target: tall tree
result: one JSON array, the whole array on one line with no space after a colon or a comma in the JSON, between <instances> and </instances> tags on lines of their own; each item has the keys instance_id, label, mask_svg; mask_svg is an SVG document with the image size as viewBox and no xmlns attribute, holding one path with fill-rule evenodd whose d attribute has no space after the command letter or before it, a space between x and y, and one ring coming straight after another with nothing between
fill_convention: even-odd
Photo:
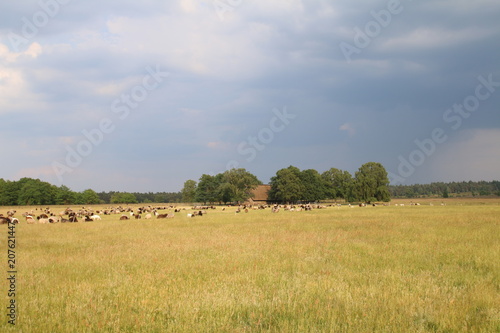
<instances>
[{"instance_id":1,"label":"tall tree","mask_svg":"<svg viewBox=\"0 0 500 333\"><path fill-rule=\"evenodd\" d=\"M231 186L224 185L223 190L226 195L231 193L231 197L229 201L238 202L243 202L252 197L252 192L257 186L263 183L254 175L249 172L243 168L238 169L232 169L225 171L222 175L222 184L228 184ZM226 202L228 201L222 200Z\"/></svg>"},{"instance_id":2,"label":"tall tree","mask_svg":"<svg viewBox=\"0 0 500 333\"><path fill-rule=\"evenodd\" d=\"M196 193L196 185L197 187L196 181L192 180L189 180L185 181L183 189L181 190L182 196L182 201L185 203L191 203L195 201Z\"/></svg>"},{"instance_id":3,"label":"tall tree","mask_svg":"<svg viewBox=\"0 0 500 333\"><path fill-rule=\"evenodd\" d=\"M98 195L95 191L91 189L86 189L88 190L84 190L79 197L81 205L82 204L98 204L100 203L100 199Z\"/></svg>"},{"instance_id":4,"label":"tall tree","mask_svg":"<svg viewBox=\"0 0 500 333\"><path fill-rule=\"evenodd\" d=\"M277 171L275 176L272 177L270 182L271 188L269 192L269 198L271 201L284 202L297 202L303 198L304 191L304 187L300 176L301 172L298 168L293 166L289 166L288 168L284 168Z\"/></svg>"},{"instance_id":5,"label":"tall tree","mask_svg":"<svg viewBox=\"0 0 500 333\"><path fill-rule=\"evenodd\" d=\"M200 178L196 190L195 194L195 198L196 202L211 203L219 201L218 194L218 189L220 182L221 175L215 176L209 175L204 173Z\"/></svg>"},{"instance_id":6,"label":"tall tree","mask_svg":"<svg viewBox=\"0 0 500 333\"><path fill-rule=\"evenodd\" d=\"M389 183L388 174L382 164L374 162L369 162L362 165L355 174L355 188L358 199L365 202L378 201L390 201L390 196L388 188Z\"/></svg>"},{"instance_id":7,"label":"tall tree","mask_svg":"<svg viewBox=\"0 0 500 333\"><path fill-rule=\"evenodd\" d=\"M335 199L341 198L347 201L352 201L353 183L353 179L351 174L347 171L343 171L335 168L331 168L323 173L321 176L325 182L326 192L328 197Z\"/></svg>"},{"instance_id":8,"label":"tall tree","mask_svg":"<svg viewBox=\"0 0 500 333\"><path fill-rule=\"evenodd\" d=\"M302 170L299 177L301 181L303 187L303 191L302 200L310 202L315 202L326 198L326 192L325 183L320 174L316 170L312 169Z\"/></svg>"}]
</instances>

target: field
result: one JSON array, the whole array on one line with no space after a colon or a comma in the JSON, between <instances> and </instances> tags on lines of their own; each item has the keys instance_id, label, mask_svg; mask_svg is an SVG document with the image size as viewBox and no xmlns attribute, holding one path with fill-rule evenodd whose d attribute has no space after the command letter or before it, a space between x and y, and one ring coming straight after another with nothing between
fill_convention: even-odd
<instances>
[{"instance_id":1,"label":"field","mask_svg":"<svg viewBox=\"0 0 500 333\"><path fill-rule=\"evenodd\" d=\"M209 210L204 217L187 218L188 209L167 220L118 220L120 215L104 216L102 221L90 223L25 224L21 213L32 208L16 207L21 224L16 225L16 326L8 324L9 288L7 260L7 225L0 226L1 265L4 278L0 284L2 316L0 332L47 332L500 332L500 199L470 200L436 200L432 206L427 201L418 206L409 206L410 200L392 202L390 206L321 209L299 212L281 211L273 215L269 209L234 214L235 208ZM5 213L9 207L1 207L0 213Z\"/></svg>"}]
</instances>

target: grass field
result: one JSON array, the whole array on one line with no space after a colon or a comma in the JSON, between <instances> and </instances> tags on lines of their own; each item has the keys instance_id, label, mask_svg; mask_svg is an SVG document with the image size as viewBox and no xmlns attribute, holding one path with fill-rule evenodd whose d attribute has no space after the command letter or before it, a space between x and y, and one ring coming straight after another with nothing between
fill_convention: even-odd
<instances>
[{"instance_id":1,"label":"grass field","mask_svg":"<svg viewBox=\"0 0 500 333\"><path fill-rule=\"evenodd\" d=\"M234 208L210 210L204 217L186 218L187 210L168 220L117 220L120 215L104 216L100 222L28 225L22 222L16 226L16 294L17 318L15 327L7 323L9 281L4 278L0 284L3 310L0 331L45 332L500 332L500 208L498 199L482 201L446 201L446 206L435 205L350 208L344 207L297 212L281 211L275 215L268 210L234 214ZM2 271L7 277L7 225L1 225ZM17 207L18 217L26 209Z\"/></svg>"}]
</instances>

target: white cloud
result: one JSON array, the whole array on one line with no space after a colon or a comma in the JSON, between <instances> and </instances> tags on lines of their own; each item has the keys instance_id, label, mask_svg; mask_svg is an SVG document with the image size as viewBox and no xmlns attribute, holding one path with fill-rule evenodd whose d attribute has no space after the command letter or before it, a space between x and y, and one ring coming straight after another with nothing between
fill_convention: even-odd
<instances>
[{"instance_id":1,"label":"white cloud","mask_svg":"<svg viewBox=\"0 0 500 333\"><path fill-rule=\"evenodd\" d=\"M356 133L356 131L353 126L349 123L344 123L346 124L341 125L339 129L339 130L344 131L346 131L350 137L354 136Z\"/></svg>"}]
</instances>

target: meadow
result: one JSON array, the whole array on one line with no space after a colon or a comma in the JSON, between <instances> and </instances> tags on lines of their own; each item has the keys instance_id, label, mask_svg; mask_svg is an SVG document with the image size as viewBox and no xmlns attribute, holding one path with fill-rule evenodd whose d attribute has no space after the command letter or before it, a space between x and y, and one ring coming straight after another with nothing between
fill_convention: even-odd
<instances>
[{"instance_id":1,"label":"meadow","mask_svg":"<svg viewBox=\"0 0 500 333\"><path fill-rule=\"evenodd\" d=\"M17 317L15 327L7 322L8 281L3 277L0 288L3 309L0 332L27 332L500 332L500 199L486 200L448 200L444 206L439 199L431 206L428 201L419 206L408 206L410 200L394 201L390 206L320 209L302 212L258 210L235 214L236 207L211 209L204 217L187 218L188 208L171 219L132 220L120 221L118 215L102 216L103 220L89 223L26 224L20 214L31 208L15 207L21 223L16 226L16 293ZM1 225L0 230L1 265L3 276L7 276L7 225ZM1 207L0 213L5 213L9 207Z\"/></svg>"}]
</instances>

